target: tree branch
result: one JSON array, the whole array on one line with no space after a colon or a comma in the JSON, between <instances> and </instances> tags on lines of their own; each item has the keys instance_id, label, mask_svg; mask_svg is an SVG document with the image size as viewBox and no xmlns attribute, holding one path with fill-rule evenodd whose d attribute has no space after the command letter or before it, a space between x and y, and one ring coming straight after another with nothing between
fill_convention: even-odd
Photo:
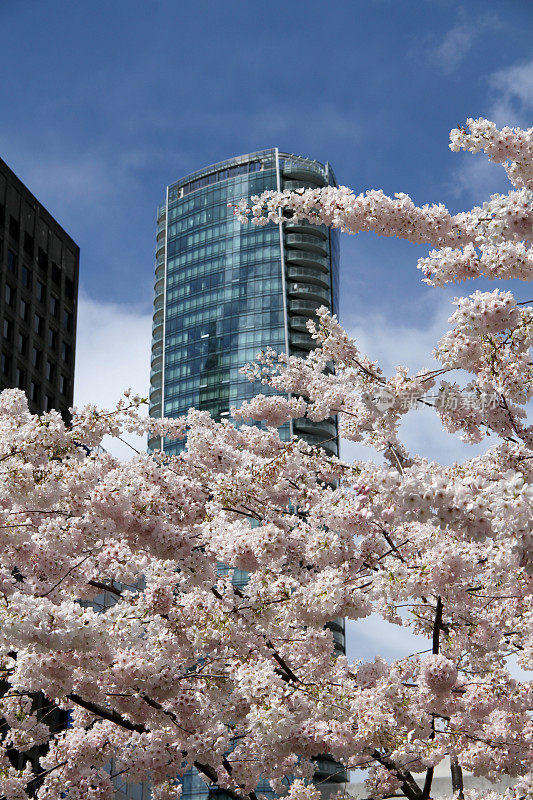
<instances>
[{"instance_id":1,"label":"tree branch","mask_svg":"<svg viewBox=\"0 0 533 800\"><path fill-rule=\"evenodd\" d=\"M372 751L372 757L398 777L403 791L408 800L423 800L423 794L420 788L409 771L399 768L388 755L383 754L376 750Z\"/></svg>"},{"instance_id":2,"label":"tree branch","mask_svg":"<svg viewBox=\"0 0 533 800\"><path fill-rule=\"evenodd\" d=\"M115 711L110 711L80 697L79 695L73 693L67 695L67 699L71 700L87 710L128 730L141 733L148 733L149 729L140 724L130 722ZM218 777L215 769L209 765L195 760L193 763L197 770L204 775L215 784L217 784ZM248 797L251 800L257 800L257 796L253 791L246 794L241 794L229 788L224 787L224 792L233 800L243 800ZM223 761L223 765L227 772L231 774L231 765L224 756ZM151 701L149 704L156 708L160 705L155 701ZM188 753L182 750L182 755L186 758ZM147 702L146 696L142 698Z\"/></svg>"},{"instance_id":3,"label":"tree branch","mask_svg":"<svg viewBox=\"0 0 533 800\"><path fill-rule=\"evenodd\" d=\"M453 755L450 759L450 766L452 782L452 787L453 795L459 800L464 800L464 794L463 775L461 766L459 763L457 756Z\"/></svg>"},{"instance_id":4,"label":"tree branch","mask_svg":"<svg viewBox=\"0 0 533 800\"><path fill-rule=\"evenodd\" d=\"M442 626L443 605L440 595L438 595L433 628L432 643L432 652L435 656L439 653L440 643L440 633ZM422 800L429 800L431 792L432 783L434 775L434 766L427 768L422 796ZM432 715L431 724L431 732L429 738L431 740L435 738L435 719Z\"/></svg>"}]
</instances>

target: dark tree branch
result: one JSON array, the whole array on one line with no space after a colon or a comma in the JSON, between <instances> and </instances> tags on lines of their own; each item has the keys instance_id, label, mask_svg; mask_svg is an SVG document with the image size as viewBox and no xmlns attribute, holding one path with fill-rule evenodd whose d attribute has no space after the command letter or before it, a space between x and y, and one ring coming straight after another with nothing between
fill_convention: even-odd
<instances>
[{"instance_id":1,"label":"dark tree branch","mask_svg":"<svg viewBox=\"0 0 533 800\"><path fill-rule=\"evenodd\" d=\"M423 800L423 793L410 772L397 766L389 756L374 749L371 756L377 761L384 766L391 772L396 775L400 782L403 791L408 800Z\"/></svg>"},{"instance_id":2,"label":"dark tree branch","mask_svg":"<svg viewBox=\"0 0 533 800\"><path fill-rule=\"evenodd\" d=\"M452 787L453 795L459 800L464 800L464 794L463 775L461 766L459 763L457 756L451 756L450 761L450 766L452 782Z\"/></svg>"},{"instance_id":3,"label":"dark tree branch","mask_svg":"<svg viewBox=\"0 0 533 800\"><path fill-rule=\"evenodd\" d=\"M432 652L435 656L439 653L440 645L440 633L442 627L443 604L440 596L438 595L433 628L432 643ZM434 775L434 766L427 768L422 796L422 800L429 800L431 792L432 783ZM431 740L435 738L435 718L433 715L431 723L431 732L429 738Z\"/></svg>"},{"instance_id":4,"label":"dark tree branch","mask_svg":"<svg viewBox=\"0 0 533 800\"><path fill-rule=\"evenodd\" d=\"M127 730L142 733L148 733L149 729L140 724L130 722L115 711L110 711L80 697L79 695L72 693L67 696L67 698L94 714L110 721ZM218 777L215 769L209 765L195 760L193 763L197 770L215 784L217 783ZM257 800L256 792L250 792L245 794L241 794L229 788L225 788L224 792L233 800ZM223 765L227 772L231 774L231 765L224 756ZM155 701L150 701L150 705L156 708L160 705ZM188 753L182 750L182 755L186 758ZM142 698L148 702L147 697ZM0 800L5 800L5 798L0 798Z\"/></svg>"}]
</instances>

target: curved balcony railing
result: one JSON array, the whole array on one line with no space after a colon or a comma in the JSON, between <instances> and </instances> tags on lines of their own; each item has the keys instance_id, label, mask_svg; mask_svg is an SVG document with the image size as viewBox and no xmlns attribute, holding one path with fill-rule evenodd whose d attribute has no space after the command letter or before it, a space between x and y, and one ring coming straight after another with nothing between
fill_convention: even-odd
<instances>
[{"instance_id":1,"label":"curved balcony railing","mask_svg":"<svg viewBox=\"0 0 533 800\"><path fill-rule=\"evenodd\" d=\"M156 242L158 245L161 241L162 242L164 243L166 231L166 230L165 226L160 230L158 230L156 238Z\"/></svg>"},{"instance_id":2,"label":"curved balcony railing","mask_svg":"<svg viewBox=\"0 0 533 800\"><path fill-rule=\"evenodd\" d=\"M301 191L303 190L321 188L316 185L306 180L284 180L283 185L283 189L287 191Z\"/></svg>"},{"instance_id":3,"label":"curved balcony railing","mask_svg":"<svg viewBox=\"0 0 533 800\"><path fill-rule=\"evenodd\" d=\"M156 358L162 357L163 353L163 345L162 341L153 342L152 341L151 359L153 360Z\"/></svg>"},{"instance_id":4,"label":"curved balcony railing","mask_svg":"<svg viewBox=\"0 0 533 800\"><path fill-rule=\"evenodd\" d=\"M344 634L345 632L345 624L343 618L334 618L336 619L330 621L330 622L326 623L326 627L331 630L340 632Z\"/></svg>"},{"instance_id":5,"label":"curved balcony railing","mask_svg":"<svg viewBox=\"0 0 533 800\"><path fill-rule=\"evenodd\" d=\"M287 249L285 255L287 263L298 265L302 265L314 267L324 272L329 272L329 263L327 257L310 251Z\"/></svg>"},{"instance_id":6,"label":"curved balcony railing","mask_svg":"<svg viewBox=\"0 0 533 800\"><path fill-rule=\"evenodd\" d=\"M319 286L327 288L329 287L329 276L326 274L312 267L295 267L289 264L287 271L287 277L291 280L306 282L319 285Z\"/></svg>"},{"instance_id":7,"label":"curved balcony railing","mask_svg":"<svg viewBox=\"0 0 533 800\"><path fill-rule=\"evenodd\" d=\"M151 363L151 372L155 375L160 373L162 374L163 355L161 350L161 352L152 354Z\"/></svg>"},{"instance_id":8,"label":"curved balcony railing","mask_svg":"<svg viewBox=\"0 0 533 800\"><path fill-rule=\"evenodd\" d=\"M165 300L164 294L159 294L161 295L156 296L154 300L154 311L156 312L164 308L164 304Z\"/></svg>"},{"instance_id":9,"label":"curved balcony railing","mask_svg":"<svg viewBox=\"0 0 533 800\"><path fill-rule=\"evenodd\" d=\"M164 239L162 242L158 242L156 248L156 260L160 258L162 256L164 256L165 248L165 244Z\"/></svg>"},{"instance_id":10,"label":"curved balcony railing","mask_svg":"<svg viewBox=\"0 0 533 800\"><path fill-rule=\"evenodd\" d=\"M154 325L163 324L164 310L163 308L158 308L154 313Z\"/></svg>"},{"instance_id":11,"label":"curved balcony railing","mask_svg":"<svg viewBox=\"0 0 533 800\"><path fill-rule=\"evenodd\" d=\"M154 405L161 404L162 397L162 393L161 388L152 388L150 392L150 405L153 409Z\"/></svg>"},{"instance_id":12,"label":"curved balcony railing","mask_svg":"<svg viewBox=\"0 0 533 800\"><path fill-rule=\"evenodd\" d=\"M325 440L337 435L337 428L335 424L326 420L316 422L306 419L300 419L293 422L294 432L301 436L314 435L322 437Z\"/></svg>"},{"instance_id":13,"label":"curved balcony railing","mask_svg":"<svg viewBox=\"0 0 533 800\"><path fill-rule=\"evenodd\" d=\"M305 233L287 233L286 238L286 246L300 250L317 252L325 257L327 254L327 245L325 241L315 236Z\"/></svg>"},{"instance_id":14,"label":"curved balcony railing","mask_svg":"<svg viewBox=\"0 0 533 800\"><path fill-rule=\"evenodd\" d=\"M161 437L153 437L148 440L148 449L152 451L155 450L159 450L161 446ZM161 411L161 406L150 407L150 416L157 418L161 417L160 409ZM159 411L156 413L156 409Z\"/></svg>"},{"instance_id":15,"label":"curved balcony railing","mask_svg":"<svg viewBox=\"0 0 533 800\"><path fill-rule=\"evenodd\" d=\"M289 181L303 181L312 183L316 186L326 186L327 180L324 168L319 167L318 165L306 164L295 161L295 162L287 160L284 165L283 170L283 178Z\"/></svg>"},{"instance_id":16,"label":"curved balcony railing","mask_svg":"<svg viewBox=\"0 0 533 800\"><path fill-rule=\"evenodd\" d=\"M329 781L333 781L337 783L345 783L347 779L347 774L344 767L332 758L322 756L314 758L313 760L315 767L314 780L319 783L321 779L327 778Z\"/></svg>"},{"instance_id":17,"label":"curved balcony railing","mask_svg":"<svg viewBox=\"0 0 533 800\"><path fill-rule=\"evenodd\" d=\"M302 220L295 222L288 220L284 224L284 229L288 235L288 233L297 233L309 235L323 240L327 240L327 230L326 226L320 225L314 225L306 221Z\"/></svg>"},{"instance_id":18,"label":"curved balcony railing","mask_svg":"<svg viewBox=\"0 0 533 800\"><path fill-rule=\"evenodd\" d=\"M309 334L290 331L289 340L291 346L296 348L310 351L316 347L317 343Z\"/></svg>"},{"instance_id":19,"label":"curved balcony railing","mask_svg":"<svg viewBox=\"0 0 533 800\"><path fill-rule=\"evenodd\" d=\"M155 295L162 294L164 291L164 275L160 276L156 276L156 281L154 285L154 291Z\"/></svg>"},{"instance_id":20,"label":"curved balcony railing","mask_svg":"<svg viewBox=\"0 0 533 800\"><path fill-rule=\"evenodd\" d=\"M316 318L316 312L317 306L314 301L298 300L289 300L289 308L290 312L296 313L308 319L312 318Z\"/></svg>"},{"instance_id":21,"label":"curved balcony railing","mask_svg":"<svg viewBox=\"0 0 533 800\"><path fill-rule=\"evenodd\" d=\"M163 217L166 217L166 203L163 203L158 206L157 211L157 219L158 223Z\"/></svg>"},{"instance_id":22,"label":"curved balcony railing","mask_svg":"<svg viewBox=\"0 0 533 800\"><path fill-rule=\"evenodd\" d=\"M308 332L307 323L310 317L302 316L290 316L290 328L295 331L300 332Z\"/></svg>"},{"instance_id":23,"label":"curved balcony railing","mask_svg":"<svg viewBox=\"0 0 533 800\"><path fill-rule=\"evenodd\" d=\"M289 295L293 297L318 301L317 307L323 304L330 306L331 304L331 295L329 291L316 285L311 286L307 284L299 283L289 283L288 286Z\"/></svg>"}]
</instances>

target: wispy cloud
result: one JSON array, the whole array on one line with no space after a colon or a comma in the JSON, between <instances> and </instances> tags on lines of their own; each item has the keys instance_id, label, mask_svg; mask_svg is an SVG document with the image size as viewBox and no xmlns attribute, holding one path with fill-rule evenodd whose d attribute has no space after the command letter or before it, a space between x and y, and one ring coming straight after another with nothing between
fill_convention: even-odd
<instances>
[{"instance_id":1,"label":"wispy cloud","mask_svg":"<svg viewBox=\"0 0 533 800\"><path fill-rule=\"evenodd\" d=\"M413 653L426 650L429 646L427 638L414 634L406 627L391 624L380 618L376 613L367 618L356 621L348 620L346 624L347 654L350 659L372 660L378 655L388 660L392 660L404 657Z\"/></svg>"},{"instance_id":2,"label":"wispy cloud","mask_svg":"<svg viewBox=\"0 0 533 800\"><path fill-rule=\"evenodd\" d=\"M464 23L460 23L451 28L445 35L440 44L433 49L432 57L441 67L447 73L451 73L459 66L471 48L474 40L478 33L476 27Z\"/></svg>"},{"instance_id":3,"label":"wispy cloud","mask_svg":"<svg viewBox=\"0 0 533 800\"><path fill-rule=\"evenodd\" d=\"M533 123L533 59L527 62L513 65L505 69L496 71L489 76L488 80L491 96L487 116L499 126L530 127ZM480 203L488 199L491 194L508 192L510 188L509 180L501 166L490 163L484 155L460 154L461 165L453 172L451 192L457 197L464 197L470 202Z\"/></svg>"},{"instance_id":4,"label":"wispy cloud","mask_svg":"<svg viewBox=\"0 0 533 800\"><path fill-rule=\"evenodd\" d=\"M398 364L408 366L413 374L420 369L433 369L439 366L432 356L432 351L440 338L449 328L448 319L456 308L450 304L451 293L439 291L433 295L430 321L424 325L419 322L420 316L414 313L410 322L401 322L376 313L366 314L359 312L356 317L345 319L344 324L349 334L355 338L362 352L372 360L376 359L386 375L390 375ZM458 435L452 435L444 431L438 417L431 408L416 407L405 416L400 427L400 437L409 451L440 463L451 464L465 460L485 451L489 445L484 443L476 446L467 445L461 442ZM341 457L347 460L357 459L380 461L381 457L372 450L359 444L343 441L341 445ZM406 313L401 316L410 319Z\"/></svg>"},{"instance_id":5,"label":"wispy cloud","mask_svg":"<svg viewBox=\"0 0 533 800\"><path fill-rule=\"evenodd\" d=\"M490 79L490 85L495 95L492 111L492 119L499 125L507 125L523 127L528 127L532 125L533 109L533 59L528 62L514 65L506 69L495 72Z\"/></svg>"},{"instance_id":6,"label":"wispy cloud","mask_svg":"<svg viewBox=\"0 0 533 800\"><path fill-rule=\"evenodd\" d=\"M507 192L510 187L509 181L502 167L488 161L485 155L475 156L468 154L459 154L458 158L463 162L453 173L450 188L452 194L459 198L464 198L475 204L481 204L493 194Z\"/></svg>"},{"instance_id":7,"label":"wispy cloud","mask_svg":"<svg viewBox=\"0 0 533 800\"><path fill-rule=\"evenodd\" d=\"M444 35L440 40L431 42L428 52L429 60L436 64L446 74L451 74L459 68L467 56L478 43L487 30L498 27L500 23L496 15L490 14L475 18L471 16L467 19L464 12L460 10L459 19Z\"/></svg>"}]
</instances>

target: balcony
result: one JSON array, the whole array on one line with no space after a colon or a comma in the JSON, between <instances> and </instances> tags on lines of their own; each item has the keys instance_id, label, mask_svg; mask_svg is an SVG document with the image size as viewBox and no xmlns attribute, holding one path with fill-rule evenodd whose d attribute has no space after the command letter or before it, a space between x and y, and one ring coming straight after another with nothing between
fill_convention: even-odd
<instances>
[{"instance_id":1,"label":"balcony","mask_svg":"<svg viewBox=\"0 0 533 800\"><path fill-rule=\"evenodd\" d=\"M312 286L301 283L289 283L288 288L289 296L301 299L312 300L317 302L317 307L323 304L331 306L331 292L316 285Z\"/></svg>"},{"instance_id":2,"label":"balcony","mask_svg":"<svg viewBox=\"0 0 533 800\"><path fill-rule=\"evenodd\" d=\"M329 629L340 632L344 634L345 630L345 624L343 618L335 618L335 619L327 623L326 626Z\"/></svg>"},{"instance_id":3,"label":"balcony","mask_svg":"<svg viewBox=\"0 0 533 800\"><path fill-rule=\"evenodd\" d=\"M337 762L327 757L318 757L313 759L315 767L314 780L317 781L320 787L320 780L327 779L334 782L343 783L347 781L347 774L345 768Z\"/></svg>"},{"instance_id":4,"label":"balcony","mask_svg":"<svg viewBox=\"0 0 533 800\"><path fill-rule=\"evenodd\" d=\"M164 258L165 248L165 241L163 240L162 242L158 242L157 244L156 251L156 260L160 258L162 255Z\"/></svg>"},{"instance_id":5,"label":"balcony","mask_svg":"<svg viewBox=\"0 0 533 800\"><path fill-rule=\"evenodd\" d=\"M161 437L153 437L148 440L148 448L152 451L161 449ZM151 407L150 412L150 416L157 418L161 418L161 405Z\"/></svg>"},{"instance_id":6,"label":"balcony","mask_svg":"<svg viewBox=\"0 0 533 800\"><path fill-rule=\"evenodd\" d=\"M325 288L329 288L329 276L318 270L312 267L295 267L288 265L287 275L289 279L318 285Z\"/></svg>"},{"instance_id":7,"label":"balcony","mask_svg":"<svg viewBox=\"0 0 533 800\"><path fill-rule=\"evenodd\" d=\"M162 396L162 392L160 387L150 389L150 404L151 408L157 405L161 405Z\"/></svg>"},{"instance_id":8,"label":"balcony","mask_svg":"<svg viewBox=\"0 0 533 800\"><path fill-rule=\"evenodd\" d=\"M316 347L316 341L307 333L302 333L290 331L289 340L291 346L300 349L310 351Z\"/></svg>"},{"instance_id":9,"label":"balcony","mask_svg":"<svg viewBox=\"0 0 533 800\"><path fill-rule=\"evenodd\" d=\"M286 191L292 191L301 192L310 189L314 189L319 188L314 185L310 185L307 181L291 180L285 180L283 183L283 189Z\"/></svg>"},{"instance_id":10,"label":"balcony","mask_svg":"<svg viewBox=\"0 0 533 800\"><path fill-rule=\"evenodd\" d=\"M286 233L297 233L310 235L316 238L319 238L326 241L328 237L328 232L326 226L320 225L314 225L303 220L296 222L291 222L289 219L284 226Z\"/></svg>"},{"instance_id":11,"label":"balcony","mask_svg":"<svg viewBox=\"0 0 533 800\"><path fill-rule=\"evenodd\" d=\"M162 342L163 338L163 326L162 322L154 322L152 329L152 346L157 342Z\"/></svg>"},{"instance_id":12,"label":"balcony","mask_svg":"<svg viewBox=\"0 0 533 800\"><path fill-rule=\"evenodd\" d=\"M317 306L314 301L294 300L289 300L289 312L294 313L301 315L307 319L314 318L316 319L316 312Z\"/></svg>"},{"instance_id":13,"label":"balcony","mask_svg":"<svg viewBox=\"0 0 533 800\"><path fill-rule=\"evenodd\" d=\"M164 275L160 276L156 276L156 281L154 287L154 291L155 295L158 295L163 294L164 290L164 283L165 285Z\"/></svg>"},{"instance_id":14,"label":"balcony","mask_svg":"<svg viewBox=\"0 0 533 800\"><path fill-rule=\"evenodd\" d=\"M285 242L287 247L295 248L300 250L316 252L324 256L327 256L327 246L326 242L310 234L296 233L287 233Z\"/></svg>"},{"instance_id":15,"label":"balcony","mask_svg":"<svg viewBox=\"0 0 533 800\"><path fill-rule=\"evenodd\" d=\"M308 333L307 324L309 317L303 316L290 316L290 328L295 331L300 332Z\"/></svg>"},{"instance_id":16,"label":"balcony","mask_svg":"<svg viewBox=\"0 0 533 800\"><path fill-rule=\"evenodd\" d=\"M317 253L300 250L287 249L285 257L287 262L291 264L314 267L321 270L323 272L329 272L329 261L326 256L322 256Z\"/></svg>"},{"instance_id":17,"label":"balcony","mask_svg":"<svg viewBox=\"0 0 533 800\"><path fill-rule=\"evenodd\" d=\"M161 373L162 369L163 361L163 355L162 350L156 353L152 353L151 366L151 371L154 375Z\"/></svg>"},{"instance_id":18,"label":"balcony","mask_svg":"<svg viewBox=\"0 0 533 800\"><path fill-rule=\"evenodd\" d=\"M284 179L291 181L303 181L311 184L315 187L324 187L327 183L326 175L324 168L314 164L287 160L284 165L282 174Z\"/></svg>"},{"instance_id":19,"label":"balcony","mask_svg":"<svg viewBox=\"0 0 533 800\"><path fill-rule=\"evenodd\" d=\"M308 436L318 436L325 440L337 436L337 428L335 424L326 420L315 422L305 419L294 420L294 431L297 435L305 437Z\"/></svg>"}]
</instances>

